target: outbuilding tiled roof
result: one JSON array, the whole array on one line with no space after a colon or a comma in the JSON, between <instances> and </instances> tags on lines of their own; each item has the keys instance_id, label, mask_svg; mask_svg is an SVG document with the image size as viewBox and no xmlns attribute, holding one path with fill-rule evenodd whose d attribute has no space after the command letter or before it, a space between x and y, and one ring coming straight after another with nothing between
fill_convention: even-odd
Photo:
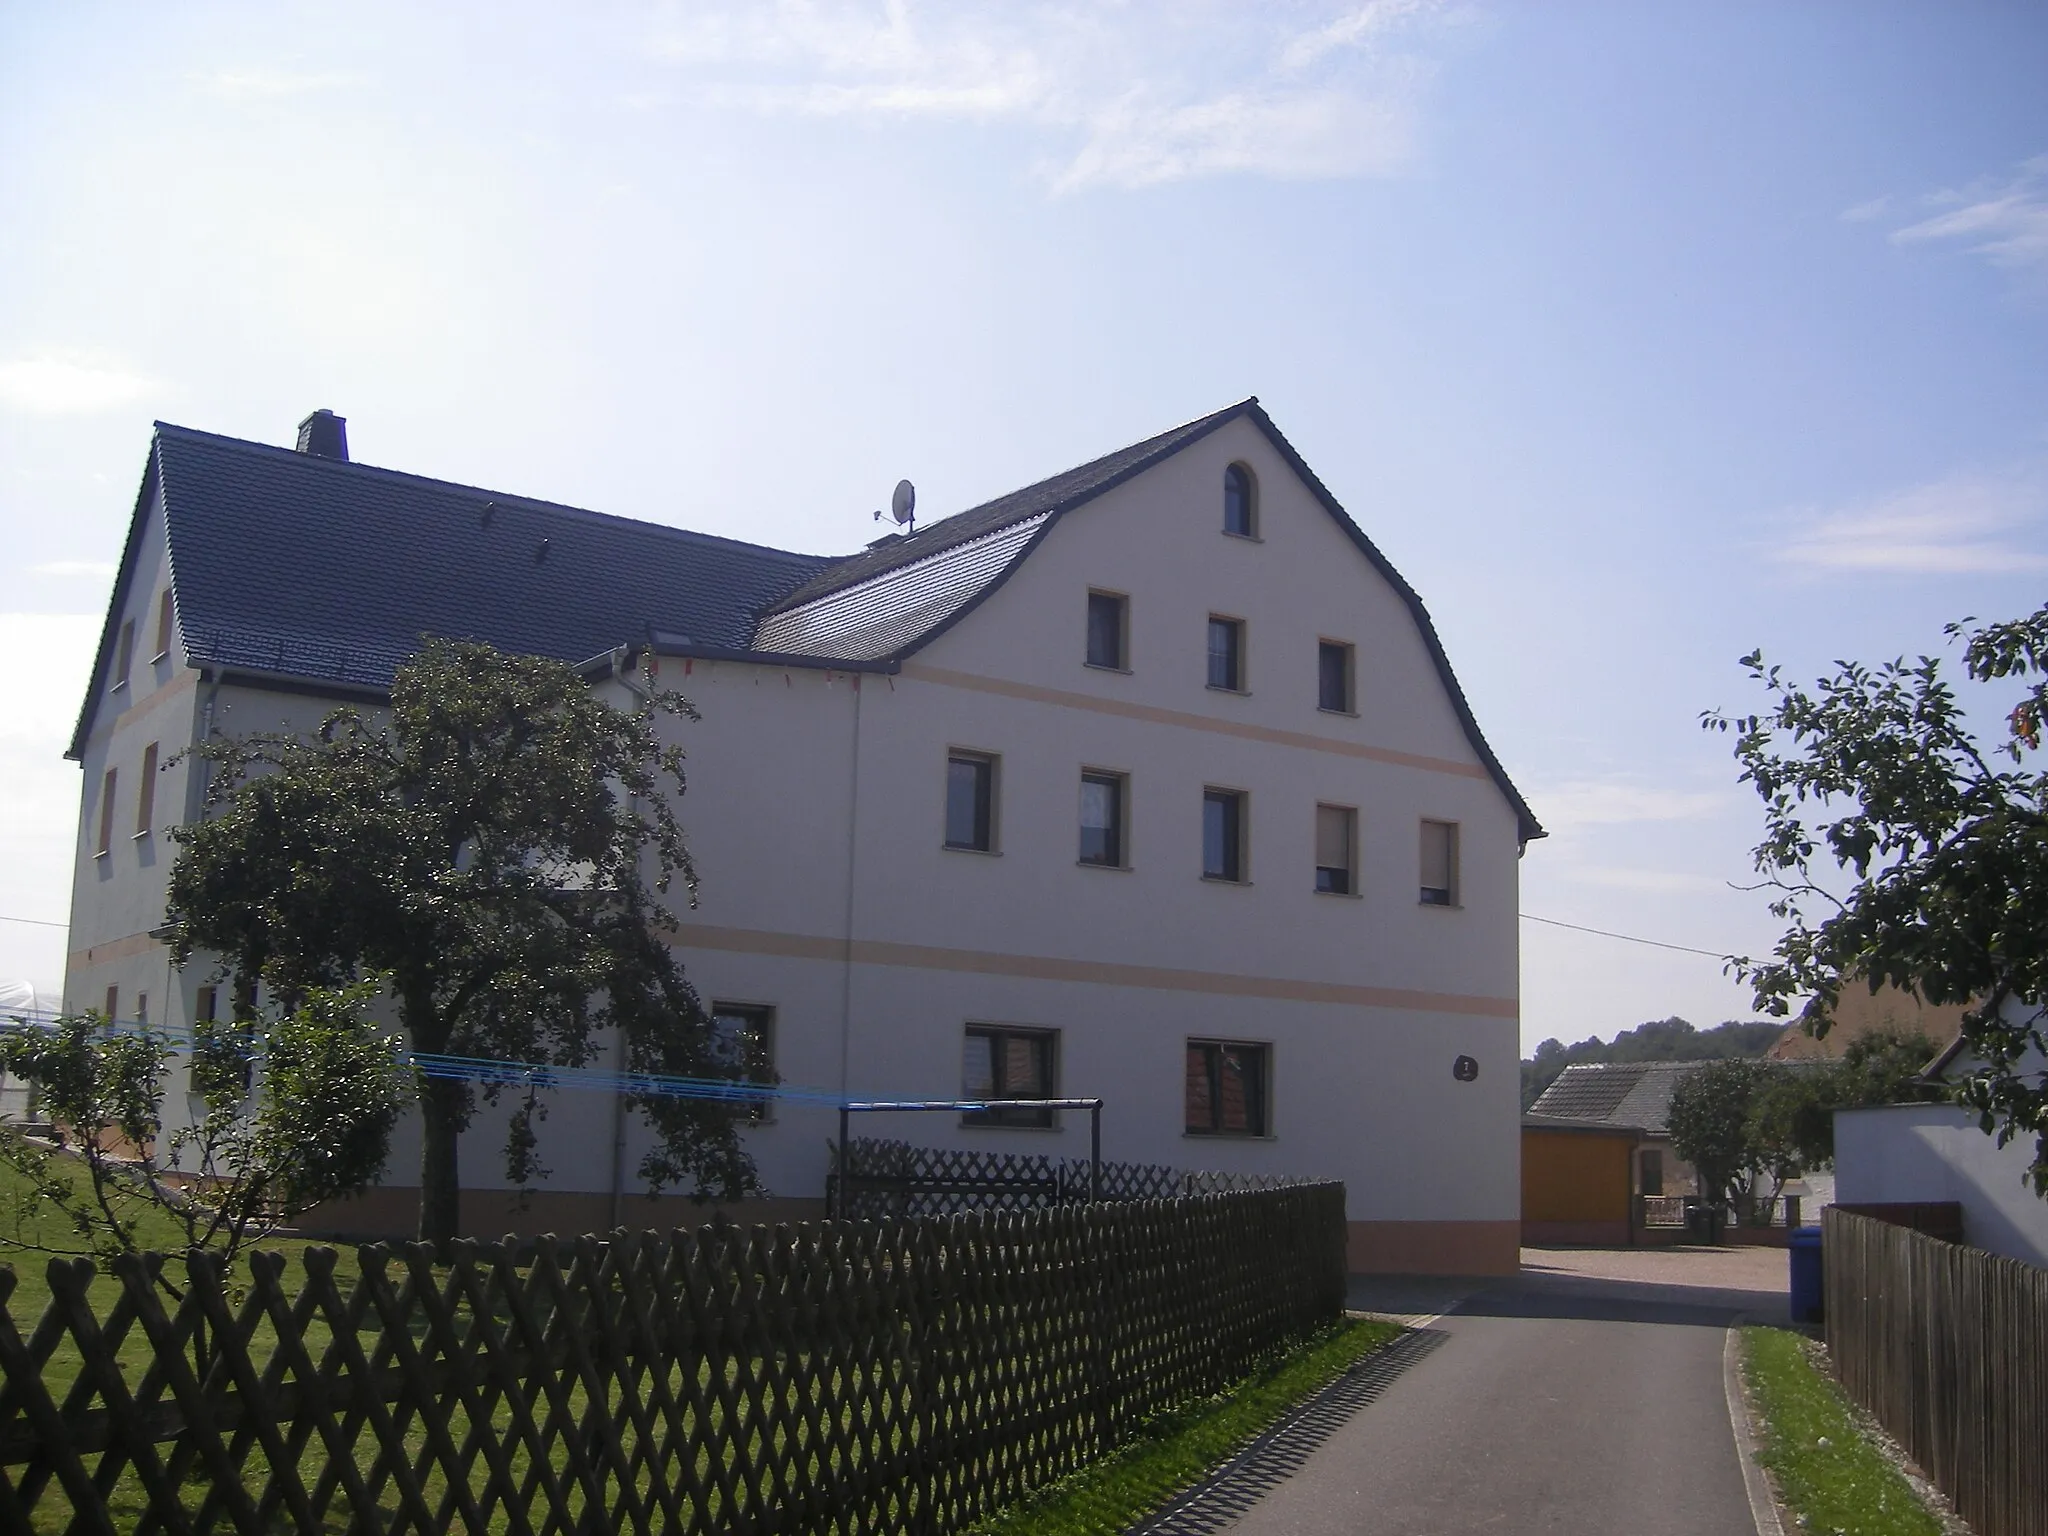
<instances>
[{"instance_id":1,"label":"outbuilding tiled roof","mask_svg":"<svg viewBox=\"0 0 2048 1536\"><path fill-rule=\"evenodd\" d=\"M1641 1128L1651 1135L1667 1135L1671 1097L1680 1081L1707 1063L1700 1061L1675 1062L1583 1063L1568 1066L1530 1107L1530 1115L1563 1120L1586 1121Z\"/></svg>"}]
</instances>

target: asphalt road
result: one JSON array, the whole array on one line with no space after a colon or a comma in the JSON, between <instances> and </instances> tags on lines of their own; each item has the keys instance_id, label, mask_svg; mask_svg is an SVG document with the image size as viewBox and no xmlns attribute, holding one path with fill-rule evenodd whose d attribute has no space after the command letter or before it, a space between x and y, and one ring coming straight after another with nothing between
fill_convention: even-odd
<instances>
[{"instance_id":1,"label":"asphalt road","mask_svg":"<svg viewBox=\"0 0 2048 1536\"><path fill-rule=\"evenodd\" d=\"M1353 1306L1412 1315L1456 1302L1453 1310L1398 1347L1377 1370L1346 1381L1312 1413L1245 1457L1147 1530L1181 1536L1227 1531L1250 1536L1425 1536L1459 1533L1570 1533L1585 1536L1754 1536L1753 1524L1725 1396L1723 1358L1727 1326L1737 1315L1784 1316L1783 1289L1748 1289L1782 1272L1783 1256L1736 1271L1688 1271L1680 1255L1660 1255L1656 1278L1623 1278L1548 1252L1524 1255L1546 1265L1458 1299L1449 1282L1354 1283Z\"/></svg>"}]
</instances>

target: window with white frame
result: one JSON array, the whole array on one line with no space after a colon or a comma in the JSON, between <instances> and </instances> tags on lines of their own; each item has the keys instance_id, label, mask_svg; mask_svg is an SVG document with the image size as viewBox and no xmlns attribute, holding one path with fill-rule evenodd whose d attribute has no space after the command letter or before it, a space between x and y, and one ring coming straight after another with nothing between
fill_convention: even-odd
<instances>
[{"instance_id":1,"label":"window with white frame","mask_svg":"<svg viewBox=\"0 0 2048 1536\"><path fill-rule=\"evenodd\" d=\"M1203 876L1207 879L1228 882L1242 882L1246 879L1247 797L1243 791L1207 787L1203 799Z\"/></svg>"},{"instance_id":2,"label":"window with white frame","mask_svg":"<svg viewBox=\"0 0 2048 1536\"><path fill-rule=\"evenodd\" d=\"M1088 769L1081 774L1079 863L1089 866L1119 868L1125 867L1127 853L1125 832L1127 781L1124 775L1113 771Z\"/></svg>"},{"instance_id":3,"label":"window with white frame","mask_svg":"<svg viewBox=\"0 0 2048 1536\"><path fill-rule=\"evenodd\" d=\"M956 749L948 753L944 846L951 849L984 852L995 852L995 807L997 758L991 754Z\"/></svg>"},{"instance_id":4,"label":"window with white frame","mask_svg":"<svg viewBox=\"0 0 2048 1536\"><path fill-rule=\"evenodd\" d=\"M1207 628L1207 687L1221 691L1245 692L1245 627L1243 621L1211 614Z\"/></svg>"},{"instance_id":5,"label":"window with white frame","mask_svg":"<svg viewBox=\"0 0 2048 1536\"><path fill-rule=\"evenodd\" d=\"M1087 597L1086 664L1092 667L1114 670L1128 670L1128 599L1125 595L1092 589Z\"/></svg>"}]
</instances>

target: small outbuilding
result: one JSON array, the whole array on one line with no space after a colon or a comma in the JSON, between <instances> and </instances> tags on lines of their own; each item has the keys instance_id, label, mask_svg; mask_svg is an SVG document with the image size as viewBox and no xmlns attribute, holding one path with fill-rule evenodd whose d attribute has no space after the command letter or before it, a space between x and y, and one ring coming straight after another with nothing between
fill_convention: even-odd
<instances>
[{"instance_id":1,"label":"small outbuilding","mask_svg":"<svg viewBox=\"0 0 2048 1536\"><path fill-rule=\"evenodd\" d=\"M1532 1114L1524 1115L1522 1130L1522 1240L1525 1245L1631 1246L1636 1240L1634 1163L1643 1132L1639 1127Z\"/></svg>"}]
</instances>

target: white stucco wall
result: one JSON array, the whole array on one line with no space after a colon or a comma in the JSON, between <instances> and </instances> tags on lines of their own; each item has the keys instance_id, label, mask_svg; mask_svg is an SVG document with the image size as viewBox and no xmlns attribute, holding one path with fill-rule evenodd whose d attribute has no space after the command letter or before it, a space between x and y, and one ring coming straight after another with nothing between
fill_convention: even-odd
<instances>
[{"instance_id":1,"label":"white stucco wall","mask_svg":"<svg viewBox=\"0 0 2048 1536\"><path fill-rule=\"evenodd\" d=\"M2031 1139L2023 1137L2001 1148L1964 1109L1948 1105L1900 1105L1836 1112L1835 1123L1836 1158L1834 1199L1841 1204L1958 1202L1963 1206L1965 1240L1971 1245L2037 1265L2048 1265L2048 1201L2036 1195L2024 1177L2034 1154Z\"/></svg>"}]
</instances>

